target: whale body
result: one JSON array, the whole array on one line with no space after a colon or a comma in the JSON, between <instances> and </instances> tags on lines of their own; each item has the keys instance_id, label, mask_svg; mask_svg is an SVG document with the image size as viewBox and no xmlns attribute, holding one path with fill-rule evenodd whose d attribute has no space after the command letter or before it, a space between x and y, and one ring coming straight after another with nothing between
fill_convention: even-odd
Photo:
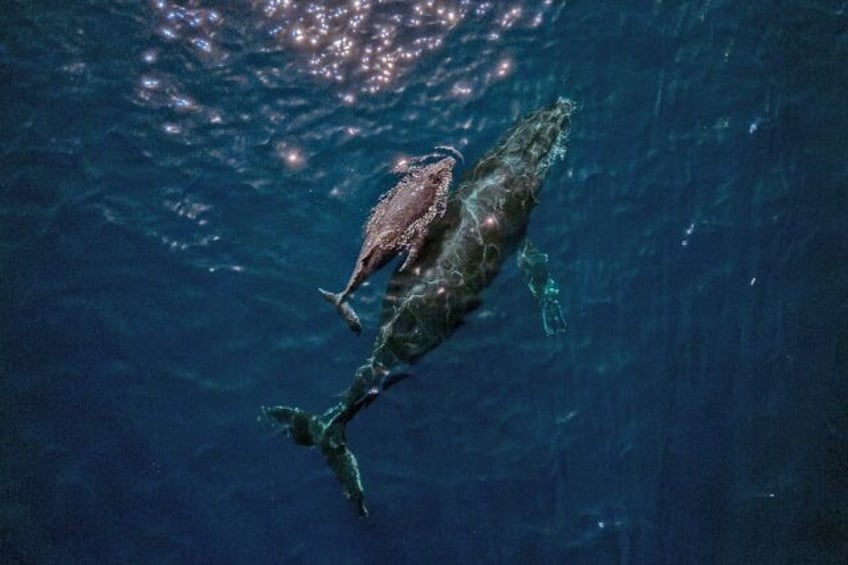
<instances>
[{"instance_id":1,"label":"whale body","mask_svg":"<svg viewBox=\"0 0 848 565\"><path fill-rule=\"evenodd\" d=\"M373 272L381 268L399 253L407 252L407 257L400 270L413 263L429 235L431 225L444 214L448 189L452 180L452 171L456 162L453 157L447 156L436 162L424 165L410 165L395 170L404 175L392 189L382 196L371 212L364 228L364 240L348 283L340 293L332 293L319 288L321 295L334 305L352 331L358 334L363 330L358 316L346 300Z\"/></svg>"},{"instance_id":2,"label":"whale body","mask_svg":"<svg viewBox=\"0 0 848 565\"><path fill-rule=\"evenodd\" d=\"M339 402L319 416L295 407L281 406L264 408L264 412L282 425L283 432L299 445L318 447L341 482L345 493L356 505L360 516L367 516L363 486L356 458L348 446L345 436L346 426L357 413L376 399L380 393L406 376L405 370L451 335L466 315L479 305L481 292L491 283L506 258L514 254L524 240L531 211L539 201L539 190L551 163L564 154L566 138L575 104L561 97L554 104L536 111L518 122L495 148L481 158L470 173L449 196L445 213L430 229L428 238L412 262L395 272L389 282L382 305L380 327L369 359L357 370L351 383ZM556 296L556 286L549 282L552 293L539 296L546 330L550 335L564 329ZM534 262L535 272L530 284L535 296L538 268L545 263ZM527 257L547 257L534 250Z\"/></svg>"}]
</instances>

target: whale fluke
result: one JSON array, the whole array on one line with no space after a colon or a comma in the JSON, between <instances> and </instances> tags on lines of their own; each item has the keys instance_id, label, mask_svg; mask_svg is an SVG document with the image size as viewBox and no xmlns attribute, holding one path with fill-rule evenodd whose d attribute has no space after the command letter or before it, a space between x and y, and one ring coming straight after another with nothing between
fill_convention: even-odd
<instances>
[{"instance_id":1,"label":"whale fluke","mask_svg":"<svg viewBox=\"0 0 848 565\"><path fill-rule=\"evenodd\" d=\"M298 408L283 406L263 407L263 412L278 421L282 426L283 433L291 438L296 444L311 447L318 447L341 483L346 496L356 504L359 516L365 518L369 515L364 502L364 492L356 458L347 446L345 436L346 420L342 412L325 420Z\"/></svg>"},{"instance_id":2,"label":"whale fluke","mask_svg":"<svg viewBox=\"0 0 848 565\"><path fill-rule=\"evenodd\" d=\"M343 292L337 293L333 293L319 288L318 290L327 301L334 305L336 309L346 322L349 328L358 335L362 330L362 326L358 316L353 308L347 301Z\"/></svg>"}]
</instances>

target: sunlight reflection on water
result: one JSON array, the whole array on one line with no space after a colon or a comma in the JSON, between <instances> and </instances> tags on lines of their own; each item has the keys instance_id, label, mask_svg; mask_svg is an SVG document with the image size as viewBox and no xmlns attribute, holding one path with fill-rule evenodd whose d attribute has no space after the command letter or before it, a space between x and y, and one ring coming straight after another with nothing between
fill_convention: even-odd
<instances>
[{"instance_id":1,"label":"sunlight reflection on water","mask_svg":"<svg viewBox=\"0 0 848 565\"><path fill-rule=\"evenodd\" d=\"M296 2L292 0L252 0L249 13L236 13L224 3L183 0L182 3L152 0L150 4L156 15L155 34L167 43L179 43L203 64L214 66L228 64L231 54L221 37L238 28L243 35L259 31L267 43L263 49L281 49L297 57L300 70L338 86L342 100L353 103L356 94L373 94L389 89L403 89L399 79L427 54L439 51L452 31L461 25L472 23L481 26L480 33L490 45L501 42L504 31L517 27L535 28L543 24L552 7L553 0L538 0L534 2L477 2L470 0L420 0L413 2L389 2L385 0L343 0L332 2ZM466 95L472 93L467 81L457 89ZM497 65L503 54L491 53L491 65ZM149 63L155 62L149 51L144 58ZM239 25L232 26L229 19L240 19Z\"/></svg>"}]
</instances>

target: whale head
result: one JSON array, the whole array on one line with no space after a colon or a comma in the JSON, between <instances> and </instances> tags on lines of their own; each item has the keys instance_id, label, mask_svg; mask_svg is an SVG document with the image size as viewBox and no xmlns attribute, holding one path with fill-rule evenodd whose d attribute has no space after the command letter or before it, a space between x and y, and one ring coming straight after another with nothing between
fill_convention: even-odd
<instances>
[{"instance_id":1,"label":"whale head","mask_svg":"<svg viewBox=\"0 0 848 565\"><path fill-rule=\"evenodd\" d=\"M561 97L553 104L529 115L516 125L503 142L498 152L498 158L524 171L532 171L539 177L543 177L552 163L564 155L566 137L570 126L571 116L577 105L572 101Z\"/></svg>"}]
</instances>

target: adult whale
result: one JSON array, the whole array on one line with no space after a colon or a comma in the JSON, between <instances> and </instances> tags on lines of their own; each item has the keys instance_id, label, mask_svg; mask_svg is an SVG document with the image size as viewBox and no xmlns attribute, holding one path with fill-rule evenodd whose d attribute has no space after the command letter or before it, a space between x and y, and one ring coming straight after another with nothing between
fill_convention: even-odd
<instances>
[{"instance_id":1,"label":"adult whale","mask_svg":"<svg viewBox=\"0 0 848 565\"><path fill-rule=\"evenodd\" d=\"M560 99L520 120L494 149L483 157L449 197L446 212L430 232L429 238L413 262L395 273L389 282L382 306L381 323L371 356L356 372L352 382L339 402L320 416L289 406L265 407L264 412L282 424L283 430L296 444L318 447L341 482L345 493L356 505L361 516L367 516L362 483L357 461L347 444L345 436L346 425L363 408L375 400L379 393L406 376L402 371L449 337L465 316L479 304L481 293L495 277L503 261L520 247L519 261L531 290L540 302L545 330L550 335L566 328L557 299L558 289L547 273L546 256L525 241L526 227L543 179L553 161L564 154L565 139L575 105L571 100Z\"/></svg>"}]
</instances>

